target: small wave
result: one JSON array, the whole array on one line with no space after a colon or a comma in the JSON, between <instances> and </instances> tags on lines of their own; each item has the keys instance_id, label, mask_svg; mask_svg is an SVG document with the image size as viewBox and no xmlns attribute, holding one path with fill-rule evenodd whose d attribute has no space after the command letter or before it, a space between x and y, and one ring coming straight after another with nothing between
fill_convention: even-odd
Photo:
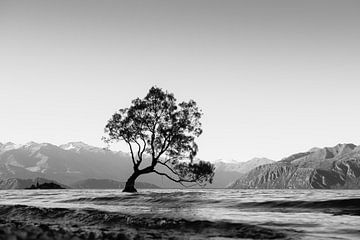
<instances>
[{"instance_id":1,"label":"small wave","mask_svg":"<svg viewBox=\"0 0 360 240\"><path fill-rule=\"evenodd\" d=\"M357 199L341 199L321 201L275 201L255 202L251 202L241 203L237 206L243 207L241 206L252 207L250 206L259 207L282 208L332 208L355 209L360 209L360 199L356 198Z\"/></svg>"},{"instance_id":2,"label":"small wave","mask_svg":"<svg viewBox=\"0 0 360 240\"><path fill-rule=\"evenodd\" d=\"M237 223L222 221L218 221L196 220L192 221L183 219L177 219L153 217L150 215L133 215L103 211L92 209L78 209L56 208L43 208L21 205L0 205L0 218L9 219L19 221L30 220L33 222L38 222L50 224L55 223L58 225L64 225L68 224L80 226L96 226L102 229L106 228L112 230L126 226L137 229L136 231L143 229L153 229L167 234L177 232L178 234L201 235L203 240L210 237L227 238L274 239L288 239L289 232L265 227L253 224ZM290 234L297 234L295 231Z\"/></svg>"},{"instance_id":3,"label":"small wave","mask_svg":"<svg viewBox=\"0 0 360 240\"><path fill-rule=\"evenodd\" d=\"M105 202L124 201L131 201L138 198L136 195L126 195L122 196L113 196L95 197L91 197L83 198L85 197L71 199L60 201L58 202L67 203L86 202Z\"/></svg>"},{"instance_id":4,"label":"small wave","mask_svg":"<svg viewBox=\"0 0 360 240\"><path fill-rule=\"evenodd\" d=\"M360 215L360 198L355 198L351 199L340 199L321 201L276 201L254 202L248 202L236 204L238 208L264 208L275 209L273 208L280 209L293 209L291 208L300 209L304 209L325 210L323 211L328 212L335 214L337 214Z\"/></svg>"},{"instance_id":5,"label":"small wave","mask_svg":"<svg viewBox=\"0 0 360 240\"><path fill-rule=\"evenodd\" d=\"M197 192L190 192L186 193L180 192L175 192L171 193L161 193L139 194L141 193L135 194L131 194L115 195L117 196L112 195L99 197L91 197L85 198L83 197L65 200L60 201L58 202L65 203L87 203L102 204L107 205L119 203L125 203L129 202L133 203L135 201L142 202L147 204L152 203L158 204L177 203L184 203L182 204L191 203L218 203L221 201L213 199L214 200L200 197L205 193Z\"/></svg>"},{"instance_id":6,"label":"small wave","mask_svg":"<svg viewBox=\"0 0 360 240\"><path fill-rule=\"evenodd\" d=\"M89 204L102 205L110 205L137 206L141 205L146 206L163 206L168 208L172 208L180 206L184 207L195 206L209 206L217 208L235 208L250 209L254 208L269 209L269 211L276 211L280 209L282 211L293 211L290 209L304 209L301 211L314 210L322 211L335 214L360 215L360 198L340 199L317 201L305 201L301 200L293 201L285 200L267 201L239 202L234 200L220 199L212 199L202 195L202 193L186 193L176 192L174 193L126 194L118 195L112 195L97 197L83 197L59 201L61 203Z\"/></svg>"}]
</instances>

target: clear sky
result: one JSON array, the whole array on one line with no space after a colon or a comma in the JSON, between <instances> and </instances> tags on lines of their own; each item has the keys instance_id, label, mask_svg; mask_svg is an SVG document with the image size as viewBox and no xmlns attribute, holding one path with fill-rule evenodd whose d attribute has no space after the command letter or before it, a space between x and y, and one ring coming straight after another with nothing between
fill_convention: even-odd
<instances>
[{"instance_id":1,"label":"clear sky","mask_svg":"<svg viewBox=\"0 0 360 240\"><path fill-rule=\"evenodd\" d=\"M60 1L38 0L26 1L0 0L0 142L12 141L18 143L33 141L60 144L70 141L82 141L97 146L104 146L101 140L106 122L117 109L127 107L133 98L143 97L151 86L156 85L174 93L179 100L195 99L203 110L203 134L198 141L200 149L199 157L206 160L222 159L244 161L254 157L266 157L277 160L290 154L307 150L312 147L330 146L347 142L360 143L360 1L338 1L324 0L298 1L286 0L282 1L170 0L118 1L64 0Z\"/></svg>"}]
</instances>

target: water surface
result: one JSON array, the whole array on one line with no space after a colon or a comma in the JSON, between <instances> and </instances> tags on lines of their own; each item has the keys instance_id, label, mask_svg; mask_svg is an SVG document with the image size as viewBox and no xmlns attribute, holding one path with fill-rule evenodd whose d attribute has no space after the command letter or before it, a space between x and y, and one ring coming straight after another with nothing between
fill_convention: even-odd
<instances>
[{"instance_id":1,"label":"water surface","mask_svg":"<svg viewBox=\"0 0 360 240\"><path fill-rule=\"evenodd\" d=\"M76 209L83 208L90 208L103 211L116 212L150 218L157 217L173 219L183 219L191 221L204 221L219 222L244 223L274 229L287 231L295 239L360 239L360 190L234 190L206 189L200 190L196 189L186 190L163 189L159 190L141 190L136 194L124 193L119 190L6 190L0 191L0 205L14 205L18 204L39 207L52 208L56 207Z\"/></svg>"}]
</instances>

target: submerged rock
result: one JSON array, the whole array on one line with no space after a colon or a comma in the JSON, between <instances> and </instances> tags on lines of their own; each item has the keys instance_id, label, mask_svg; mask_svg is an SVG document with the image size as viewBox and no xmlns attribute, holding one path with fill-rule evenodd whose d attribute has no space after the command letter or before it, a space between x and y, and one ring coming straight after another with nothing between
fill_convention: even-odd
<instances>
[{"instance_id":1,"label":"submerged rock","mask_svg":"<svg viewBox=\"0 0 360 240\"><path fill-rule=\"evenodd\" d=\"M66 188L62 187L58 184L51 182L49 183L43 183L41 184L37 183L36 185L34 184L27 188L24 189L64 189Z\"/></svg>"}]
</instances>

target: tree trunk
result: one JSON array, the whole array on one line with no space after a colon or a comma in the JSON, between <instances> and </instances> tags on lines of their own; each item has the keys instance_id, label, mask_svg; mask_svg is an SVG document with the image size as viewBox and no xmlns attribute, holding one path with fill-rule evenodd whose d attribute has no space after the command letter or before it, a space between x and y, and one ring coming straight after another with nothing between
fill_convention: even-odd
<instances>
[{"instance_id":1,"label":"tree trunk","mask_svg":"<svg viewBox=\"0 0 360 240\"><path fill-rule=\"evenodd\" d=\"M125 185L125 189L124 187L123 192L137 192L137 190L135 188L135 182L136 178L140 175L136 172L134 172L127 181Z\"/></svg>"}]
</instances>

